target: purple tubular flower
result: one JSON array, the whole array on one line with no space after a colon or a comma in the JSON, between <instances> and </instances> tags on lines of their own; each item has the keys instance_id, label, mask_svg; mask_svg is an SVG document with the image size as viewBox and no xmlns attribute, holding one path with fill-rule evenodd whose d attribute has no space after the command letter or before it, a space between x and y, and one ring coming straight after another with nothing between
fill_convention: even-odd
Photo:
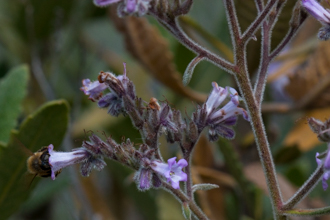
<instances>
[{"instance_id":1,"label":"purple tubular flower","mask_svg":"<svg viewBox=\"0 0 330 220\"><path fill-rule=\"evenodd\" d=\"M315 0L302 0L302 4L304 7L312 16L323 24L329 24L330 20L330 12L327 10Z\"/></svg>"},{"instance_id":2,"label":"purple tubular flower","mask_svg":"<svg viewBox=\"0 0 330 220\"><path fill-rule=\"evenodd\" d=\"M218 107L226 98L228 93L228 90L218 86L218 84L214 82L212 82L213 89L207 100L205 104L206 104L206 110L208 113L212 111Z\"/></svg>"},{"instance_id":3,"label":"purple tubular flower","mask_svg":"<svg viewBox=\"0 0 330 220\"><path fill-rule=\"evenodd\" d=\"M129 15L130 14L134 13L136 9L137 1L135 0L126 0L126 11Z\"/></svg>"},{"instance_id":4,"label":"purple tubular flower","mask_svg":"<svg viewBox=\"0 0 330 220\"><path fill-rule=\"evenodd\" d=\"M98 81L92 82L88 79L82 80L83 86L81 89L86 95L90 95L89 98L93 101L97 101L100 108L108 108L108 112L110 115L117 116L121 113L124 113L129 110L130 105L129 104L134 105L136 97L135 92L134 84L129 79L126 75L126 66L124 62L124 71L123 75L117 76L110 72L105 72L101 71L98 77ZM103 96L102 91L107 88L111 91ZM124 104L126 99L126 105Z\"/></svg>"},{"instance_id":5,"label":"purple tubular flower","mask_svg":"<svg viewBox=\"0 0 330 220\"><path fill-rule=\"evenodd\" d=\"M57 171L67 166L82 162L86 160L90 157L90 153L88 151L81 149L76 150L71 152L57 152L52 149L54 148L52 144L51 143L48 147L48 151L50 155L49 159L49 163L51 167L52 172L51 177L54 181L55 179L55 175Z\"/></svg>"},{"instance_id":6,"label":"purple tubular flower","mask_svg":"<svg viewBox=\"0 0 330 220\"><path fill-rule=\"evenodd\" d=\"M166 177L168 182L171 182L172 187L176 189L180 188L179 182L182 181L187 181L187 174L182 171L182 168L186 167L188 164L186 160L184 159L180 159L177 164L176 161L176 157L175 157L168 159L168 164L156 161L152 161L151 166L152 169L163 176Z\"/></svg>"},{"instance_id":7,"label":"purple tubular flower","mask_svg":"<svg viewBox=\"0 0 330 220\"><path fill-rule=\"evenodd\" d=\"M82 82L83 86L79 89L81 90L86 94L84 95L89 95L89 99L93 100L91 101L97 101L101 96L102 98L102 93L107 87L107 85L103 83L101 83L97 81L92 82L88 79L83 79Z\"/></svg>"},{"instance_id":8,"label":"purple tubular flower","mask_svg":"<svg viewBox=\"0 0 330 220\"><path fill-rule=\"evenodd\" d=\"M150 189L152 185L152 170L150 169L143 168L136 174L135 178L138 184L138 188L142 191L144 191Z\"/></svg>"},{"instance_id":9,"label":"purple tubular flower","mask_svg":"<svg viewBox=\"0 0 330 220\"><path fill-rule=\"evenodd\" d=\"M199 133L204 127L208 126L210 127L209 132L209 139L212 141L216 141L220 136L229 139L233 139L235 135L234 130L230 127L235 125L237 121L237 116L241 114L245 120L249 120L247 112L242 108L238 107L239 103L239 97L237 92L235 89L228 87L224 88L220 87L217 83L213 82L212 84L213 88L205 104L197 110L197 111L194 115L193 119L198 127ZM219 107L228 96L230 96L230 101L226 105L219 109Z\"/></svg>"},{"instance_id":10,"label":"purple tubular flower","mask_svg":"<svg viewBox=\"0 0 330 220\"><path fill-rule=\"evenodd\" d=\"M328 187L327 181L330 177L330 149L329 151L330 144L328 144L328 151L326 156L325 159L322 160L318 158L319 154L320 153L316 153L316 161L318 165L319 166L323 165L324 172L322 180L322 186L325 191Z\"/></svg>"},{"instance_id":11,"label":"purple tubular flower","mask_svg":"<svg viewBox=\"0 0 330 220\"><path fill-rule=\"evenodd\" d=\"M74 164L81 163L81 172L83 176L88 176L92 169L93 168L97 170L99 170L103 169L106 164L103 160L102 156L98 155L93 152L90 151L83 147L81 148L74 149L70 152L58 152L53 150L53 146L52 144L48 146L48 151L50 156L49 159L49 165L50 163L52 173L51 176L52 179L55 180L56 173L63 168Z\"/></svg>"},{"instance_id":12,"label":"purple tubular flower","mask_svg":"<svg viewBox=\"0 0 330 220\"><path fill-rule=\"evenodd\" d=\"M117 9L118 11L118 15L121 16L131 15L136 14L134 15L142 16L146 14L147 13L150 6L150 4L151 0L95 0L93 1L95 5L100 7L104 7L108 6L112 4L119 3L120 1L120 4Z\"/></svg>"}]
</instances>

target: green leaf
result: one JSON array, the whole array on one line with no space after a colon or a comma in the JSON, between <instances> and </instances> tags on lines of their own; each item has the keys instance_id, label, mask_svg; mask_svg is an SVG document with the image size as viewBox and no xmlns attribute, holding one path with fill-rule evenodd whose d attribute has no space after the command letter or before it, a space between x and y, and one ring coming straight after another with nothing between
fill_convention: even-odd
<instances>
[{"instance_id":1,"label":"green leaf","mask_svg":"<svg viewBox=\"0 0 330 220\"><path fill-rule=\"evenodd\" d=\"M0 121L0 141L7 143L9 139L11 129L13 129L16 125L17 118L21 111L21 103L26 94L27 82L28 82L29 74L28 68L26 65L22 65L11 70L5 77L5 78L0 81L0 115L1 120Z\"/></svg>"},{"instance_id":2,"label":"green leaf","mask_svg":"<svg viewBox=\"0 0 330 220\"><path fill-rule=\"evenodd\" d=\"M0 208L1 218L5 219L15 212L28 197L33 186L28 187L30 183L27 177L32 176L27 174L26 161L29 155L27 155L22 144L31 151L34 152L44 146L52 144L56 147L61 143L67 128L69 116L69 106L65 100L54 101L49 102L43 106L33 114L27 117L25 121L22 124L19 131L13 131L9 142L6 148L2 148L0 152ZM34 182L40 178L35 178Z\"/></svg>"}]
</instances>

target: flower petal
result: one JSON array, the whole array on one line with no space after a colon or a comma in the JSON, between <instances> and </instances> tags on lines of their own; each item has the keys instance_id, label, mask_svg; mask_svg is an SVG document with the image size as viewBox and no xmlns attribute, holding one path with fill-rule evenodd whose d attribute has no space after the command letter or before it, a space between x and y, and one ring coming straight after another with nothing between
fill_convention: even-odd
<instances>
[{"instance_id":1,"label":"flower petal","mask_svg":"<svg viewBox=\"0 0 330 220\"><path fill-rule=\"evenodd\" d=\"M116 3L122 0L95 0L93 1L96 6L104 7L106 6L110 6L108 5Z\"/></svg>"},{"instance_id":2,"label":"flower petal","mask_svg":"<svg viewBox=\"0 0 330 220\"><path fill-rule=\"evenodd\" d=\"M316 163L317 161L318 166L322 165L322 160L318 158L319 154L317 151L315 158L316 158Z\"/></svg>"},{"instance_id":3,"label":"flower petal","mask_svg":"<svg viewBox=\"0 0 330 220\"><path fill-rule=\"evenodd\" d=\"M325 172L322 179L322 186L325 191L328 187L328 185L326 181L330 178L328 177L330 177L329 172Z\"/></svg>"}]
</instances>

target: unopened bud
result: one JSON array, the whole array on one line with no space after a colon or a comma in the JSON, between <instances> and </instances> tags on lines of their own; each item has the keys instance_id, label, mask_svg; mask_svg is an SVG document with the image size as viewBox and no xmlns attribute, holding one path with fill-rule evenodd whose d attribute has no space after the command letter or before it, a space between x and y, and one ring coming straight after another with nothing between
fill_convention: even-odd
<instances>
[{"instance_id":1,"label":"unopened bud","mask_svg":"<svg viewBox=\"0 0 330 220\"><path fill-rule=\"evenodd\" d=\"M308 121L308 123L312 131L317 134L318 139L322 142L330 142L330 120L326 120L325 122L322 122L318 120L313 118L309 118Z\"/></svg>"},{"instance_id":2,"label":"unopened bud","mask_svg":"<svg viewBox=\"0 0 330 220\"><path fill-rule=\"evenodd\" d=\"M184 202L182 205L183 214L186 220L191 220L191 211L187 202Z\"/></svg>"}]
</instances>

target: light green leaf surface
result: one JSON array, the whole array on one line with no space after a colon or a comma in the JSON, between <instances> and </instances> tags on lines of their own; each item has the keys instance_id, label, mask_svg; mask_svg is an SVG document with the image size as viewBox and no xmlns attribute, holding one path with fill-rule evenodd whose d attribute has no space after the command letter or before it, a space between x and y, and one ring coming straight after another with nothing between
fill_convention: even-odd
<instances>
[{"instance_id":1,"label":"light green leaf surface","mask_svg":"<svg viewBox=\"0 0 330 220\"><path fill-rule=\"evenodd\" d=\"M28 67L25 64L20 66L12 69L5 77L5 78L0 81L0 120L0 141L7 143L9 139L11 129L12 129L16 126L17 118L21 111L21 103L26 94L27 86L29 75Z\"/></svg>"},{"instance_id":2,"label":"light green leaf surface","mask_svg":"<svg viewBox=\"0 0 330 220\"><path fill-rule=\"evenodd\" d=\"M49 102L43 106L33 114L27 117L25 121L22 124L19 131L12 131L10 140L6 148L2 148L0 152L0 219L5 219L15 212L28 197L34 185L29 186L30 182L32 178L30 174L27 174L26 161L29 155L27 155L27 149L29 149L33 153L42 147L51 144L55 145L55 150L61 142L65 134L68 123L69 115L69 107L66 101L61 100ZM39 178L36 178L33 183L35 183ZM21 145L25 145L26 149Z\"/></svg>"}]
</instances>

